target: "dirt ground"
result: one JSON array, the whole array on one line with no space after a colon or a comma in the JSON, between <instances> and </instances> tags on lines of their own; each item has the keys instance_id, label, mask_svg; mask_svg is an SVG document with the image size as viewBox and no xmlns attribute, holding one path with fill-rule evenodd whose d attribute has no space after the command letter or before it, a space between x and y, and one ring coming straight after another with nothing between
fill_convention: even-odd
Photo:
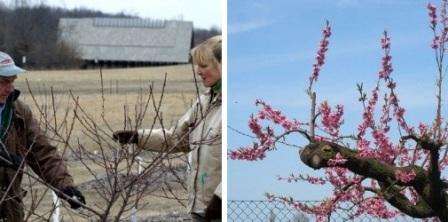
<instances>
[{"instance_id":1,"label":"dirt ground","mask_svg":"<svg viewBox=\"0 0 448 222\"><path fill-rule=\"evenodd\" d=\"M75 98L77 98L81 107L92 117L97 121L98 127L106 129L105 134L111 135L113 130L123 129L126 125L125 112L132 118L137 109L145 99L149 88L153 87L155 101L159 102L163 94L160 112L163 116L164 126L170 126L185 112L197 96L197 89L203 90L202 86L197 87L192 72L191 65L171 66L143 68L117 69L92 70L52 71L30 71L19 77L16 81L16 88L22 91L21 99L29 105L37 119L42 119L42 110L47 114L46 118L60 123L67 110L73 110ZM163 183L155 183L150 193L144 197L144 203L137 213L139 221L183 221L187 216L185 205L187 197L185 189L178 182L172 182L173 191L180 200L169 199L167 194L157 186L163 187ZM89 184L95 183L95 177L75 158L71 152L63 149L61 143L53 142L63 152L71 173L74 178L75 183L85 195L89 206L101 208L101 199ZM41 203L36 211L41 215L50 215L47 213L52 207L52 195L45 187L30 181L24 180L23 185L26 189L31 183L36 193L45 193ZM84 128L77 123L74 128L69 144L74 147L80 143L94 151L97 145L85 138ZM78 216L80 212L63 209L62 214L65 221L90 221L95 219L82 218ZM179 172L185 176L186 165L185 155L179 155L171 159L178 165ZM142 127L151 127L156 112L149 108L142 122ZM93 164L92 169L97 170L98 175L105 174L104 169ZM151 159L152 154L148 152L141 154L146 158ZM165 75L167 79L165 89L162 93ZM26 196L25 201L29 206L30 197ZM32 219L39 221L37 216L33 214Z\"/></svg>"}]
</instances>

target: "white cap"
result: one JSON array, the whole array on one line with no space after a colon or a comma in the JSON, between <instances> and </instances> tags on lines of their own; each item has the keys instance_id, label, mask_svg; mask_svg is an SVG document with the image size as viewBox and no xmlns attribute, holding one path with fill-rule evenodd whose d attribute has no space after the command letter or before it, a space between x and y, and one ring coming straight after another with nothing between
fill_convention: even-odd
<instances>
[{"instance_id":1,"label":"white cap","mask_svg":"<svg viewBox=\"0 0 448 222\"><path fill-rule=\"evenodd\" d=\"M13 60L9 55L5 53L0 51L0 76L5 77L9 77L21 74L21 73L25 72L25 70L15 65L15 64Z\"/></svg>"}]
</instances>

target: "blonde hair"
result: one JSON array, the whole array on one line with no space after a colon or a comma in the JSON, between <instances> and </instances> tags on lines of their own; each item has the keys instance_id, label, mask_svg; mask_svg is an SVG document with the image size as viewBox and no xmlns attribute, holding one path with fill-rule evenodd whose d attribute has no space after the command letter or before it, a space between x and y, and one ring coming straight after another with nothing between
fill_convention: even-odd
<instances>
[{"instance_id":1,"label":"blonde hair","mask_svg":"<svg viewBox=\"0 0 448 222\"><path fill-rule=\"evenodd\" d=\"M221 63L221 59L222 51L221 45L222 39L220 35L219 35L208 39L197 46L191 50L192 60L193 58L193 63L199 65L211 65L215 67L217 67L222 64Z\"/></svg>"}]
</instances>

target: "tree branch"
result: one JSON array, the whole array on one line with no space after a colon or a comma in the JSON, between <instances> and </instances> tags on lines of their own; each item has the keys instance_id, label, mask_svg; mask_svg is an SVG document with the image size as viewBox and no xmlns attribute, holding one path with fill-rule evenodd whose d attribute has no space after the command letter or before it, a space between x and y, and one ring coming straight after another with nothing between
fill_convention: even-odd
<instances>
[{"instance_id":1,"label":"tree branch","mask_svg":"<svg viewBox=\"0 0 448 222\"><path fill-rule=\"evenodd\" d=\"M380 196L393 206L402 212L412 217L417 218L427 218L436 216L434 212L428 205L425 201L419 200L416 204L412 204L412 202L404 195L400 193L401 190L397 187L393 185L389 186L386 186L385 183L380 183L381 190L368 187L364 190L370 191Z\"/></svg>"}]
</instances>

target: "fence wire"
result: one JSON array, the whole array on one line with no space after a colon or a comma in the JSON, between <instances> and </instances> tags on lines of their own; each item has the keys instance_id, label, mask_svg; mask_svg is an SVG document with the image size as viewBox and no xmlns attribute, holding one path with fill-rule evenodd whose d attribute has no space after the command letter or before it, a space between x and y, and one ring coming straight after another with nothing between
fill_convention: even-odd
<instances>
[{"instance_id":1,"label":"fence wire","mask_svg":"<svg viewBox=\"0 0 448 222\"><path fill-rule=\"evenodd\" d=\"M278 202L272 202L260 200L228 200L227 218L229 222L307 222L316 221L314 216L305 214L282 203ZM406 216L399 216L389 220L376 218L369 215L364 215L351 220L349 211L338 210L331 215L330 220L332 222L334 221L339 222L345 221L368 222L385 222L389 221L408 222L414 222L421 221L423 220L411 218ZM303 201L303 203L310 204L315 204L319 201Z\"/></svg>"}]
</instances>

